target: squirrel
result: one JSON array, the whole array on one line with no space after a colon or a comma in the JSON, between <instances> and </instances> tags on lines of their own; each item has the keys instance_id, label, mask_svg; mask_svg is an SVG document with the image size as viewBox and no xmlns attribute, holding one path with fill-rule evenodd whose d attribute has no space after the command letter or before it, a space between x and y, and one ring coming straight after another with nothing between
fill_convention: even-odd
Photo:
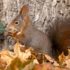
<instances>
[{"instance_id":1,"label":"squirrel","mask_svg":"<svg viewBox=\"0 0 70 70\"><path fill-rule=\"evenodd\" d=\"M7 25L7 31L8 33L6 34L11 35L14 37L19 40L19 42L26 45L27 46L29 46L35 49L36 52L45 53L46 53L51 56L55 55L54 54L54 53L58 52L62 53L60 52L64 52L65 55L69 54L68 53L68 48L70 45L70 19L64 19L66 20L58 19L54 22L56 24L53 24L53 25L50 29L48 33L50 34L47 34L35 28L31 23L28 13L29 13L29 9L27 5L24 5L21 9L19 13L16 17L16 19L15 17L11 23Z\"/></svg>"}]
</instances>

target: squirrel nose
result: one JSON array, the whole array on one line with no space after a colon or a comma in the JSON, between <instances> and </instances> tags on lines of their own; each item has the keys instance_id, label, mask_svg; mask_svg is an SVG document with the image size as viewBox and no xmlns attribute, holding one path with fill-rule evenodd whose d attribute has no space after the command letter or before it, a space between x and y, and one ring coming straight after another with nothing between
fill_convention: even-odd
<instances>
[{"instance_id":1,"label":"squirrel nose","mask_svg":"<svg viewBox=\"0 0 70 70\"><path fill-rule=\"evenodd\" d=\"M8 31L12 31L12 29L10 28L8 28Z\"/></svg>"},{"instance_id":2,"label":"squirrel nose","mask_svg":"<svg viewBox=\"0 0 70 70\"><path fill-rule=\"evenodd\" d=\"M17 32L17 29L14 27L10 27L6 30L9 32Z\"/></svg>"}]
</instances>

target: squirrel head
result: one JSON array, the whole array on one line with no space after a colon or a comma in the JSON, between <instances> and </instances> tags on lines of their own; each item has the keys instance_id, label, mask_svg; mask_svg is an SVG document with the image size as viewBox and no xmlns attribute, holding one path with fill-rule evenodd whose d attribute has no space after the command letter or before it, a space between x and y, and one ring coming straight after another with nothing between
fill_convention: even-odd
<instances>
[{"instance_id":1,"label":"squirrel head","mask_svg":"<svg viewBox=\"0 0 70 70\"><path fill-rule=\"evenodd\" d=\"M18 15L14 18L12 22L7 25L7 28L8 34L18 34L16 33L20 34L17 32L23 33L23 32L27 27L30 23L29 14L28 16L29 10L29 9L27 5L24 5L20 10Z\"/></svg>"}]
</instances>

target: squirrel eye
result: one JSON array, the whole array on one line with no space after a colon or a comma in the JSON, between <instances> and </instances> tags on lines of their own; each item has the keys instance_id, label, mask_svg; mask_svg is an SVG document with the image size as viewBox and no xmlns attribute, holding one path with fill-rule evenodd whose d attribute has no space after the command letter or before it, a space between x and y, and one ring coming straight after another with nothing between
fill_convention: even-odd
<instances>
[{"instance_id":1,"label":"squirrel eye","mask_svg":"<svg viewBox=\"0 0 70 70\"><path fill-rule=\"evenodd\" d=\"M15 24L18 24L18 21L16 21Z\"/></svg>"}]
</instances>

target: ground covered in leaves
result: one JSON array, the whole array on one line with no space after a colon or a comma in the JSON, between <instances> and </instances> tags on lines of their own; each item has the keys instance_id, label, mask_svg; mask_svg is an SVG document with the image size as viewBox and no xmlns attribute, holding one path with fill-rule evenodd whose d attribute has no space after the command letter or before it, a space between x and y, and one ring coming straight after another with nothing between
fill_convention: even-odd
<instances>
[{"instance_id":1,"label":"ground covered in leaves","mask_svg":"<svg viewBox=\"0 0 70 70\"><path fill-rule=\"evenodd\" d=\"M14 46L14 51L10 51L5 49L0 52L0 70L70 70L70 57L68 56L65 57L63 54L60 56L59 57L61 63L60 64L56 62L52 63L52 62L51 58L47 55L46 56L47 59L41 59L41 57L39 57L40 59L37 58L37 56L32 48L25 48L25 45L21 45L18 41Z\"/></svg>"}]
</instances>

